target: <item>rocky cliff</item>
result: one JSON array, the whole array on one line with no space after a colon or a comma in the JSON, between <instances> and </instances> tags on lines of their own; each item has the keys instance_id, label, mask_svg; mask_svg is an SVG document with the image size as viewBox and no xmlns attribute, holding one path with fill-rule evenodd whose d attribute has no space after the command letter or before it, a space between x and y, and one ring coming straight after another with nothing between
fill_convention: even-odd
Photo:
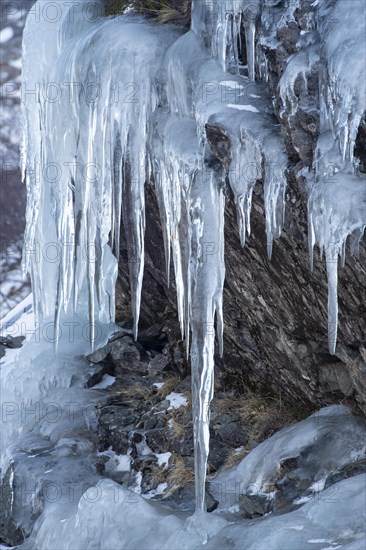
<instances>
[{"instance_id":1,"label":"rocky cliff","mask_svg":"<svg viewBox=\"0 0 366 550\"><path fill-rule=\"evenodd\" d=\"M327 339L327 280L324 260L315 254L313 271L310 267L308 243L307 206L308 197L304 175L312 167L315 144L319 135L319 60L316 7L314 1L288 2L280 1L267 2L257 26L256 44L257 78L265 82L272 99L275 116L280 127L288 158L285 224L282 235L275 243L271 260L267 260L262 181L254 189L252 216L252 232L243 249L240 244L235 209L229 185L226 190L225 235L226 281L224 291L224 356L216 359L216 376L225 389L249 387L258 392L275 396L289 403L313 406L334 402L351 402L366 412L366 350L364 289L365 281L364 247L358 257L352 256L347 249L345 266L339 268L339 304L340 316L338 340L335 356L329 355ZM142 327L157 325L168 335L167 352L179 371L188 372L176 314L176 299L174 283L167 287L159 213L153 180L146 183L147 225L145 239L146 259L140 323ZM128 326L129 294L126 242L122 239L117 296L117 317ZM228 165L231 153L230 137L219 122L205 127L212 153L224 166ZM359 159L361 173L365 165L365 118L357 135L355 154ZM244 64L247 58L245 30L243 25L240 56ZM286 82L283 75L295 58L297 71L286 71ZM219 254L217 243L213 243L209 254Z\"/></svg>"}]
</instances>

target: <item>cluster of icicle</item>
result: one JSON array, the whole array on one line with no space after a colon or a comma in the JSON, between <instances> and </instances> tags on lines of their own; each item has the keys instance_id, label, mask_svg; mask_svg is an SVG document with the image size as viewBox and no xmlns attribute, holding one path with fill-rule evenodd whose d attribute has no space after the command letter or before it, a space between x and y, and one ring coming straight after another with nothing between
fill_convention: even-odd
<instances>
[{"instance_id":1,"label":"cluster of icicle","mask_svg":"<svg viewBox=\"0 0 366 550\"><path fill-rule=\"evenodd\" d=\"M290 116L294 114L300 100L295 88L300 83L307 90L307 79L312 71L319 71L320 132L314 156L314 170L307 175L309 190L309 245L311 266L313 266L313 254L315 243L319 246L321 255L325 256L328 280L328 330L329 350L333 355L336 349L338 322L338 310L337 289L339 256L344 266L347 240L350 236L350 254L357 254L366 224L366 185L365 176L359 172L359 161L354 157L355 144L361 121L366 111L366 77L365 73L366 43L365 4L363 0L356 0L351 3L335 0L323 0L312 4L313 17L309 17L308 29L301 32L300 50L289 58L284 72L279 83L279 92L283 105L289 107ZM295 9L302 9L298 1L290 5L285 17L290 21ZM344 29L352 29L351 36Z\"/></svg>"},{"instance_id":2,"label":"cluster of icicle","mask_svg":"<svg viewBox=\"0 0 366 550\"><path fill-rule=\"evenodd\" d=\"M197 512L205 511L205 481L209 444L209 406L213 393L215 330L222 350L222 301L225 267L223 262L225 185L226 176L234 193L242 245L250 231L250 216L253 187L258 180L263 180L268 252L271 256L273 239L280 236L284 212L286 156L268 100L264 99L264 85L256 83L256 31L261 15L261 0L214 3L208 0L192 0L192 29L186 33L170 26L158 26L130 13L114 18L102 17L102 0L69 6L59 1L62 14L57 23L28 17L24 37L24 80L29 90L38 90L37 95L28 94L24 109L24 165L28 194L27 227L25 242L25 268L31 273L36 311L40 319L52 317L56 324L75 315L103 323L114 320L114 291L117 275L120 227L123 220L128 249L131 291L135 328L137 334L144 263L145 206L144 185L153 175L162 223L168 277L171 257L174 265L180 325L191 353ZM349 195L347 205L325 186L320 170L310 198L311 248L316 240L324 248L332 237L342 247L348 234L361 227L356 197ZM351 86L345 60L328 63L329 79L336 80L339 89L324 85L323 118L333 122L330 130L343 148L342 169L356 188L360 185L353 171L351 154L359 112L349 119L340 108L329 113L325 109L330 93L340 97ZM231 161L225 168L213 156L206 134L207 124L217 126L230 139ZM242 22L245 30L247 66L242 66L238 51ZM318 159L337 153L318 145ZM329 267L331 297L337 271ZM325 38L326 56L332 57L331 38ZM333 322L336 314L332 297L329 316Z\"/></svg>"},{"instance_id":3,"label":"cluster of icicle","mask_svg":"<svg viewBox=\"0 0 366 550\"><path fill-rule=\"evenodd\" d=\"M365 69L366 51L366 23L365 4L363 0L356 0L351 3L327 0L320 3L319 20L319 32L323 38L320 50L320 128L321 134L317 145L315 163L315 183L309 199L309 241L311 260L315 243L318 244L326 259L328 282L328 336L330 353L335 353L337 337L338 317L337 283L338 277L338 258L341 257L344 266L347 238L351 237L351 253L357 253L366 225L366 181L364 176L360 177L358 162L354 157L355 143L361 120L366 110L366 73ZM352 37L345 36L345 29L351 29Z\"/></svg>"}]
</instances>

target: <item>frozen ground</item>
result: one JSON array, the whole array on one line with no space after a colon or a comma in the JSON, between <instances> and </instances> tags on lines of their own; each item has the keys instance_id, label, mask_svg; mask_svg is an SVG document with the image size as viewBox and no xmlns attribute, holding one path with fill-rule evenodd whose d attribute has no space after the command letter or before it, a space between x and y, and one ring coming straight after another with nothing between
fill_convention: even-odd
<instances>
[{"instance_id":1,"label":"frozen ground","mask_svg":"<svg viewBox=\"0 0 366 550\"><path fill-rule=\"evenodd\" d=\"M20 526L31 530L31 537L17 548L41 550L83 549L196 549L200 548L250 550L328 550L332 549L365 550L364 526L366 517L366 474L360 474L328 484L334 473L365 459L365 428L363 419L352 416L346 407L334 406L323 409L301 422L279 432L258 446L236 467L221 473L211 481L211 488L220 504L215 512L188 519L187 514L174 512L163 501L165 486L159 487L155 494L142 495L137 476L133 484L125 482L117 483L108 478L108 470L129 471L129 457L120 457L111 451L104 452L110 459L104 475L98 474L94 466L99 455L94 438L95 405L103 399L107 382L89 389L84 386L90 368L80 356L89 351L89 343L82 336L84 326L80 318L73 321L74 343L70 342L69 325L60 341L58 356L53 356L54 344L46 339L46 325L35 330L31 302L29 297L2 321L2 330L14 336L28 335L23 348L8 351L1 365L2 437L3 445L1 457L2 472L11 471L9 498L13 499L13 514ZM296 474L312 483L294 502L291 510L284 513L269 513L258 519L244 519L242 506L243 495L275 499L279 486L274 490L273 484L281 469L291 459L300 461ZM115 329L111 325L101 328L100 346ZM202 544L202 532L208 535L208 543ZM165 463L170 457L160 456L161 464Z\"/></svg>"}]
</instances>

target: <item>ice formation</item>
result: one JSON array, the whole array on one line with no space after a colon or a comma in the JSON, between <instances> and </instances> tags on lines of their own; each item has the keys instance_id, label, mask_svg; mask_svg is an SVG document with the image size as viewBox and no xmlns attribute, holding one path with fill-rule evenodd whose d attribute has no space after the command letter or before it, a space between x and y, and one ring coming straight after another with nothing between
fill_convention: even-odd
<instances>
[{"instance_id":1,"label":"ice formation","mask_svg":"<svg viewBox=\"0 0 366 550\"><path fill-rule=\"evenodd\" d=\"M114 319L114 289L117 273L121 216L124 223L128 245L132 301L136 333L138 321L144 262L144 239L145 219L144 184L148 174L147 141L147 126L158 101L156 68L161 62L161 56L171 41L178 36L172 28L159 29L135 19L121 26L120 19L100 19L96 10L98 4L91 4L96 13L88 18L80 7L72 12L74 25L70 24L71 13L63 9L65 25L61 25L58 37L54 25L49 25L51 37L35 71L31 60L38 56L31 34L40 28L29 16L24 34L25 79L28 87L42 85L36 108L34 98L26 103L25 161L26 179L29 192L25 246L26 268L31 271L35 296L36 312L40 319L54 316L57 325L61 315L84 314L92 321L107 322Z\"/></svg>"},{"instance_id":2,"label":"ice formation","mask_svg":"<svg viewBox=\"0 0 366 550\"><path fill-rule=\"evenodd\" d=\"M231 0L223 2L213 2L209 0L192 0L192 29L196 36L201 39L214 58L218 59L224 70L232 70L238 73L242 65L239 46L242 39L242 23L244 28L247 62L247 72L250 79L255 81L256 64L255 60L256 38L256 26L259 19L261 7L261 0Z\"/></svg>"},{"instance_id":3,"label":"ice formation","mask_svg":"<svg viewBox=\"0 0 366 550\"><path fill-rule=\"evenodd\" d=\"M327 265L328 283L328 328L329 348L331 353L335 352L337 338L338 312L337 293L338 259L340 255L344 264L347 237L352 237L352 252L357 251L359 243L363 235L366 224L366 184L365 177L361 178L358 169L358 163L354 156L355 142L362 117L366 110L365 98L366 94L365 62L366 56L365 17L365 3L361 0L357 0L350 5L346 3L328 0L321 3L319 10L319 31L323 38L320 50L320 134L315 155L315 184L309 198L309 235L311 255L315 242L324 251ZM352 38L344 39L344 27L352 28Z\"/></svg>"},{"instance_id":4,"label":"ice formation","mask_svg":"<svg viewBox=\"0 0 366 550\"><path fill-rule=\"evenodd\" d=\"M29 15L24 34L24 81L35 94L25 96L23 162L28 192L27 229L25 243L25 269L31 273L37 320L53 319L55 326L76 316L102 325L114 321L114 290L117 274L120 227L123 220L128 250L134 330L137 335L144 262L145 205L144 184L153 174L163 230L167 272L172 258L175 272L179 320L191 354L197 512L205 512L205 481L209 442L209 407L213 391L215 325L222 352L224 262L224 213L226 176L234 193L242 245L249 230L253 186L263 179L268 253L271 257L273 239L281 235L284 211L287 157L264 85L253 81L264 72L257 58L257 40L262 1L216 2L193 0L192 29L185 34L170 26L158 26L130 13L118 18L101 17L102 2L71 4L58 1L62 16L57 23L37 22ZM315 179L309 198L310 248L316 243L326 251L329 286L329 348L334 353L337 318L337 256L344 253L347 236L360 240L365 224L365 182L359 177L353 151L357 130L365 108L364 43L361 0L354 1L350 10L342 1L325 0L320 8L319 23L323 36L321 95L322 132L317 146ZM214 155L207 127L216 126L230 141L231 157L224 166ZM300 67L291 60L280 84L282 97L293 104L296 100L291 85L294 73L304 72L312 50L307 51ZM355 39L344 43L341 30L345 19L354 27ZM243 26L245 33L247 67L239 52ZM350 58L360 59L357 83ZM337 9L340 17L336 22L328 15ZM92 346L97 336L91 331Z\"/></svg>"}]
</instances>

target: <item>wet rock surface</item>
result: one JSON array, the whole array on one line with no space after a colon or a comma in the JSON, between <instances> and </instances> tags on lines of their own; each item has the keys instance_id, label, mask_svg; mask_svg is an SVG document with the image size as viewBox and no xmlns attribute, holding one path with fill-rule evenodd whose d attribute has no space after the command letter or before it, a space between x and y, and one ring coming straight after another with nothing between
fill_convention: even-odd
<instances>
[{"instance_id":1,"label":"wet rock surface","mask_svg":"<svg viewBox=\"0 0 366 550\"><path fill-rule=\"evenodd\" d=\"M3 358L6 354L6 349L14 349L21 348L25 339L23 336L13 337L10 335L6 335L8 336L0 336L0 359Z\"/></svg>"}]
</instances>

